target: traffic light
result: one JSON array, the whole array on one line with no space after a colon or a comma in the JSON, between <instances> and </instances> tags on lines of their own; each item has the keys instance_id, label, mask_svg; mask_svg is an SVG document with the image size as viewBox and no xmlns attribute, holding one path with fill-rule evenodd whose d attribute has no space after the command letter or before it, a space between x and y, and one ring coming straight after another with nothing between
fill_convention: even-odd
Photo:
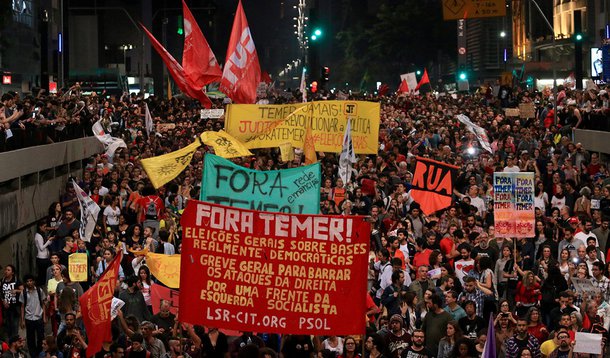
<instances>
[{"instance_id":1,"label":"traffic light","mask_svg":"<svg viewBox=\"0 0 610 358\"><path fill-rule=\"evenodd\" d=\"M420 76L422 72L420 71L422 70L416 70L416 75L419 76Z\"/></svg>"},{"instance_id":2,"label":"traffic light","mask_svg":"<svg viewBox=\"0 0 610 358\"><path fill-rule=\"evenodd\" d=\"M312 93L316 93L318 88L317 89L318 84L317 81L313 81L311 84L311 91Z\"/></svg>"},{"instance_id":3,"label":"traffic light","mask_svg":"<svg viewBox=\"0 0 610 358\"><path fill-rule=\"evenodd\" d=\"M320 28L316 28L312 33L311 37L310 37L312 41L315 41L322 37L323 33L321 29Z\"/></svg>"},{"instance_id":4,"label":"traffic light","mask_svg":"<svg viewBox=\"0 0 610 358\"><path fill-rule=\"evenodd\" d=\"M321 77L324 82L328 82L329 81L330 69L329 67L325 66L324 65L321 69Z\"/></svg>"},{"instance_id":5,"label":"traffic light","mask_svg":"<svg viewBox=\"0 0 610 358\"><path fill-rule=\"evenodd\" d=\"M182 35L184 34L184 25L183 16L181 15L179 15L177 20L177 34Z\"/></svg>"},{"instance_id":6,"label":"traffic light","mask_svg":"<svg viewBox=\"0 0 610 358\"><path fill-rule=\"evenodd\" d=\"M574 36L575 41L578 42L582 41L583 39L583 34L581 33L575 33Z\"/></svg>"},{"instance_id":7,"label":"traffic light","mask_svg":"<svg viewBox=\"0 0 610 358\"><path fill-rule=\"evenodd\" d=\"M467 80L467 73L463 71L459 73L459 79L463 81Z\"/></svg>"}]
</instances>

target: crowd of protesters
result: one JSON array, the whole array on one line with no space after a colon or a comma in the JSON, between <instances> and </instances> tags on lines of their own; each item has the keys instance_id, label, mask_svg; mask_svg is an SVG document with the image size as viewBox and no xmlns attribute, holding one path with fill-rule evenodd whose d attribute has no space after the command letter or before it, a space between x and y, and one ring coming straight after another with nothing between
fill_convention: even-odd
<instances>
[{"instance_id":1,"label":"crowd of protesters","mask_svg":"<svg viewBox=\"0 0 610 358\"><path fill-rule=\"evenodd\" d=\"M194 326L181 322L164 301L152 310L151 286L160 284L151 274L144 257L133 253L143 249L164 254L180 253L181 230L178 218L188 201L199 196L205 146L195 153L188 168L176 179L155 191L140 164L140 160L177 150L191 143L202 131L223 129L224 119L201 118L198 104L190 100L149 98L147 102L156 124L168 123L149 135L144 126L144 101L137 96L81 96L77 88L70 93L33 98L7 93L2 98L3 149L17 148L16 139L43 143L90 134L92 124L100 119L115 137L124 138L128 148L118 150L113 159L100 154L90 158L77 182L102 208L90 243L80 239L79 204L70 181L58 201L50 203L48 217L39 221L33 244L36 248L36 271L28 273L16 272L13 265L5 265L1 284L3 357L73 358L85 355L88 337L81 320L78 298L94 283L120 249L123 253L116 296L126 302L113 323L113 337L96 356L157 358L194 357L360 357L480 357L487 340L495 340L499 357L590 357L573 351L576 332L601 333L605 345L610 323L610 266L607 262L610 209L610 178L604 158L572 141L572 128L594 127L597 119L608 114L608 94L605 90L581 92L559 88L557 123L547 94L501 88L497 97L485 87L473 94L371 97L365 99L382 102L378 154L359 157L346 184L338 175L338 154L319 153L323 168L320 211L324 214L369 216L372 224L369 282L365 336L297 336L244 332L238 337L228 337L215 327ZM493 216L493 173L522 171L535 172L536 235L528 239L496 238ZM460 166L452 206L427 216L409 194L417 155ZM303 165L304 158L297 155L293 162L282 163L278 149L258 149L252 157L233 160L238 164L259 170L280 169ZM67 270L70 253L88 253L89 282L72 282ZM455 118L462 113L487 130L494 153L484 151L474 136ZM514 104L532 101L536 107L535 118L505 117L502 106L506 100ZM596 290L589 292L576 289L574 278L589 279ZM362 179L372 179L376 182L374 193L363 194ZM495 328L495 337L486 337L490 316ZM287 98L269 98L270 103L287 102ZM215 101L214 106L222 109L223 101ZM25 329L26 337L19 336L20 327Z\"/></svg>"}]
</instances>

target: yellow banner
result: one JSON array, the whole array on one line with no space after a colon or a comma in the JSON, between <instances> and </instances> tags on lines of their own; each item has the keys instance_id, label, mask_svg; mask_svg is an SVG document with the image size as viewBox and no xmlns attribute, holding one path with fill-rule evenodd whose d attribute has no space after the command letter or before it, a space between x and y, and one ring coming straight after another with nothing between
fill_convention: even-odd
<instances>
[{"instance_id":1,"label":"yellow banner","mask_svg":"<svg viewBox=\"0 0 610 358\"><path fill-rule=\"evenodd\" d=\"M286 142L292 143L294 147L303 148L306 129L310 123L316 151L341 153L343 138L348 118L351 118L352 137L355 153L360 154L376 154L378 150L378 135L380 119L380 103L357 101L321 101L317 102L300 103L284 105L256 105L234 104L229 105L226 115L225 130L251 149L277 147Z\"/></svg>"},{"instance_id":2,"label":"yellow banner","mask_svg":"<svg viewBox=\"0 0 610 358\"><path fill-rule=\"evenodd\" d=\"M68 264L69 274L71 281L78 282L86 282L88 278L88 267L87 263L88 259L86 253L74 253L69 255L69 259Z\"/></svg>"},{"instance_id":3,"label":"yellow banner","mask_svg":"<svg viewBox=\"0 0 610 358\"><path fill-rule=\"evenodd\" d=\"M279 145L281 156L281 160L284 162L289 162L293 160L294 160L294 149L291 142L287 142Z\"/></svg>"},{"instance_id":4,"label":"yellow banner","mask_svg":"<svg viewBox=\"0 0 610 358\"><path fill-rule=\"evenodd\" d=\"M201 135L201 139L205 144L213 147L215 154L226 159L245 156L251 156L252 154L240 141L223 131L218 132L210 131L206 131Z\"/></svg>"},{"instance_id":5,"label":"yellow banner","mask_svg":"<svg viewBox=\"0 0 610 358\"><path fill-rule=\"evenodd\" d=\"M191 144L179 150L163 155L151 158L141 160L142 165L154 187L158 188L177 177L190 163L193 155L197 149L202 144L198 141L196 141Z\"/></svg>"},{"instance_id":6,"label":"yellow banner","mask_svg":"<svg viewBox=\"0 0 610 358\"><path fill-rule=\"evenodd\" d=\"M171 288L179 288L180 282L180 260L181 254L169 255L149 253L146 256L146 262L152 274L165 285Z\"/></svg>"}]
</instances>

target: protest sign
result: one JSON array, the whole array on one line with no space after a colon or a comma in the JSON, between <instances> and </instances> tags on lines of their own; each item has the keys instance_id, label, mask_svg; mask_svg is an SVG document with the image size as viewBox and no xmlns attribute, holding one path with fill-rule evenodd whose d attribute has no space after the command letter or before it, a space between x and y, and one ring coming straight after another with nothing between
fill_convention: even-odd
<instances>
[{"instance_id":1,"label":"protest sign","mask_svg":"<svg viewBox=\"0 0 610 358\"><path fill-rule=\"evenodd\" d=\"M598 333L591 333L575 332L575 343L573 351L575 353L602 354L602 334Z\"/></svg>"},{"instance_id":2,"label":"protest sign","mask_svg":"<svg viewBox=\"0 0 610 358\"><path fill-rule=\"evenodd\" d=\"M120 310L125 304L125 302L120 299L119 299L115 297L112 298L111 307L111 319L117 318L116 317L119 309Z\"/></svg>"},{"instance_id":3,"label":"protest sign","mask_svg":"<svg viewBox=\"0 0 610 358\"><path fill-rule=\"evenodd\" d=\"M201 185L200 200L253 210L279 212L315 214L319 213L321 173L320 163L294 168L281 170L259 171L239 166L230 161L211 154L206 154Z\"/></svg>"},{"instance_id":4,"label":"protest sign","mask_svg":"<svg viewBox=\"0 0 610 358\"><path fill-rule=\"evenodd\" d=\"M288 334L339 335L364 333L365 300L356 298L365 297L367 289L367 275L370 233L370 224L362 216L334 216L289 214L253 211L192 200L188 204L181 220L184 235L181 270L180 317L184 322L238 330Z\"/></svg>"},{"instance_id":5,"label":"protest sign","mask_svg":"<svg viewBox=\"0 0 610 358\"><path fill-rule=\"evenodd\" d=\"M167 132L168 130L172 130L176 128L176 127L175 123L160 123L158 124L157 125L157 132L164 133L162 132Z\"/></svg>"},{"instance_id":6,"label":"protest sign","mask_svg":"<svg viewBox=\"0 0 610 358\"><path fill-rule=\"evenodd\" d=\"M534 182L534 173L518 173L496 172L494 175L494 220L496 232L496 237L514 238L529 237L534 237L535 233Z\"/></svg>"},{"instance_id":7,"label":"protest sign","mask_svg":"<svg viewBox=\"0 0 610 358\"><path fill-rule=\"evenodd\" d=\"M228 106L226 115L225 130L246 145L249 149L278 147L281 143L290 142L297 148L303 148L306 128L311 124L312 133L315 143L315 150L319 152L326 152L341 153L344 134L348 118L351 120L353 145L356 154L376 154L378 150L378 136L380 116L380 103L360 101L319 101L321 102L298 103L282 105L258 105L232 104ZM290 115L305 105L301 113Z\"/></svg>"},{"instance_id":8,"label":"protest sign","mask_svg":"<svg viewBox=\"0 0 610 358\"><path fill-rule=\"evenodd\" d=\"M520 116L520 112L518 108L506 108L504 109L506 117L518 117Z\"/></svg>"},{"instance_id":9,"label":"protest sign","mask_svg":"<svg viewBox=\"0 0 610 358\"><path fill-rule=\"evenodd\" d=\"M74 282L83 282L87 281L88 277L88 266L87 262L88 258L86 253L74 253L69 255L68 262L68 268L69 272L70 280Z\"/></svg>"},{"instance_id":10,"label":"protest sign","mask_svg":"<svg viewBox=\"0 0 610 358\"><path fill-rule=\"evenodd\" d=\"M530 102L526 103L520 103L519 106L519 114L520 118L524 119L531 118L535 118L535 107L534 103Z\"/></svg>"},{"instance_id":11,"label":"protest sign","mask_svg":"<svg viewBox=\"0 0 610 358\"><path fill-rule=\"evenodd\" d=\"M573 285L574 283L575 290L576 292L587 295L594 295L600 292L599 288L594 286L590 279L573 277L572 280Z\"/></svg>"},{"instance_id":12,"label":"protest sign","mask_svg":"<svg viewBox=\"0 0 610 358\"><path fill-rule=\"evenodd\" d=\"M428 216L435 212L451 205L452 201L453 185L457 176L458 167L426 158L422 157L418 157L412 182L412 187L410 194L414 200L420 203L422 211Z\"/></svg>"},{"instance_id":13,"label":"protest sign","mask_svg":"<svg viewBox=\"0 0 610 358\"><path fill-rule=\"evenodd\" d=\"M169 311L174 314L177 314L179 306L179 302L180 292L176 290L156 284L152 284L150 291L151 301L153 311L153 315L159 313L161 300L164 300L168 302L170 306Z\"/></svg>"},{"instance_id":14,"label":"protest sign","mask_svg":"<svg viewBox=\"0 0 610 358\"><path fill-rule=\"evenodd\" d=\"M202 109L200 112L200 118L202 119L211 118L216 119L221 117L224 115L225 111L224 109Z\"/></svg>"}]
</instances>

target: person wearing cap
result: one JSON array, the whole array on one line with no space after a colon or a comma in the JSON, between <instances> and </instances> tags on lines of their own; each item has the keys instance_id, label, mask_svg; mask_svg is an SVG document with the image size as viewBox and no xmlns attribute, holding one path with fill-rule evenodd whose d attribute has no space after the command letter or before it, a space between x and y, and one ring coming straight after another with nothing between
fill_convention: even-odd
<instances>
[{"instance_id":1,"label":"person wearing cap","mask_svg":"<svg viewBox=\"0 0 610 358\"><path fill-rule=\"evenodd\" d=\"M390 319L389 324L389 333L385 337L386 345L391 358L399 358L404 350L406 350L411 343L411 337L404 327L404 323L403 319L400 314L393 314Z\"/></svg>"}]
</instances>

